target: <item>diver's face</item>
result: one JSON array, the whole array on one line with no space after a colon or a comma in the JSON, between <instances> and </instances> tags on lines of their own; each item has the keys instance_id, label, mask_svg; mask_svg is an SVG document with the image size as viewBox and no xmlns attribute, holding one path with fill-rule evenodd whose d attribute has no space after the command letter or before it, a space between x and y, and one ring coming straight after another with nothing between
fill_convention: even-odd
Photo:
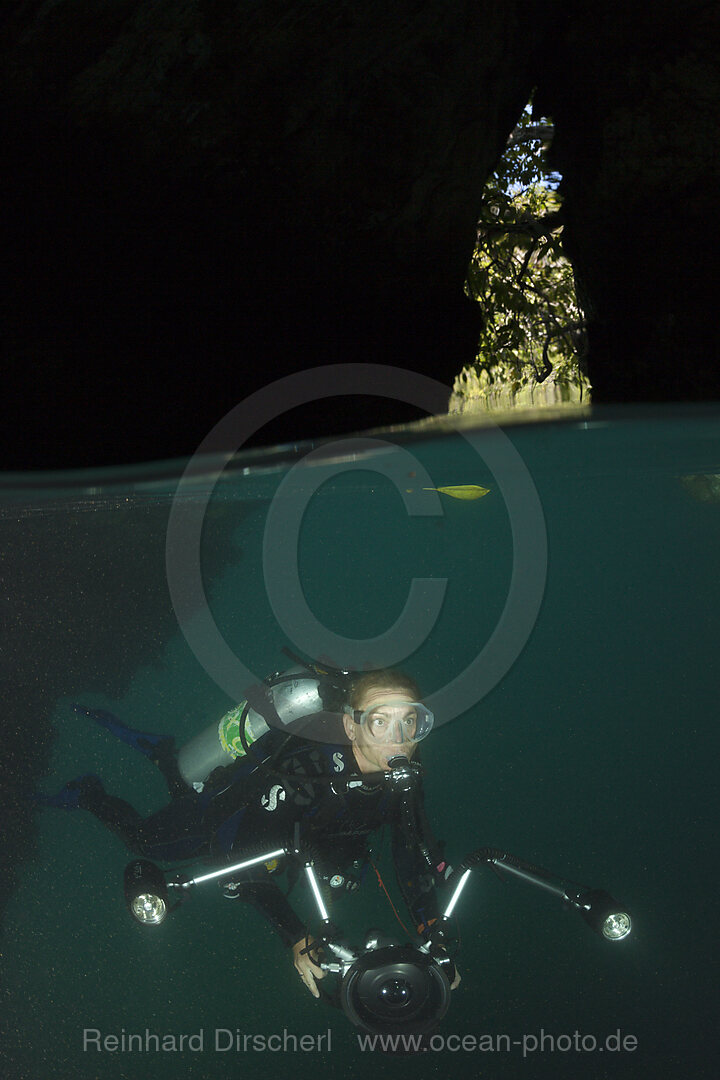
<instances>
[{"instance_id":1,"label":"diver's face","mask_svg":"<svg viewBox=\"0 0 720 1080\"><path fill-rule=\"evenodd\" d=\"M354 755L361 772L368 773L389 770L388 760L401 754L408 758L413 756L416 745L410 738L414 733L412 706L408 702L407 692L389 687L382 687L368 691L358 706L358 711L364 712L376 706L397 704L391 711L379 709L375 721L375 735L368 723L355 723L352 717L346 713L343 720L346 733L352 742ZM389 726L390 740L384 735L377 734L386 722ZM403 705L407 705L407 709L403 711Z\"/></svg>"}]
</instances>

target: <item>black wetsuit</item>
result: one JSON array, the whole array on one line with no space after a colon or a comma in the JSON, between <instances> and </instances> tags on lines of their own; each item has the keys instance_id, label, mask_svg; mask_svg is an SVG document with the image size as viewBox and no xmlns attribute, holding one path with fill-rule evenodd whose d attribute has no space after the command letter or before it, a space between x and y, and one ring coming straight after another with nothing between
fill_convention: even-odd
<instances>
[{"instance_id":1,"label":"black wetsuit","mask_svg":"<svg viewBox=\"0 0 720 1080\"><path fill-rule=\"evenodd\" d=\"M440 849L431 833L423 810L422 789L415 789L409 811L400 793L383 784L346 788L347 775L357 776L357 766L349 746L311 743L272 730L251 747L251 754L213 772L200 793L189 789L179 778L173 757L157 761L168 781L173 800L167 807L144 819L127 802L107 794L100 785L86 789L81 804L122 837L132 852L161 862L198 857L218 865L240 861L244 856L273 850L293 842L298 825L301 844L312 847L316 870L326 881L335 875L361 877L367 865L368 838L385 824L391 828L393 859L400 888L418 932L423 933L437 916L434 885L443 878L445 867ZM288 946L298 941L307 931L273 877L263 865L238 877L236 894L262 912Z\"/></svg>"}]
</instances>

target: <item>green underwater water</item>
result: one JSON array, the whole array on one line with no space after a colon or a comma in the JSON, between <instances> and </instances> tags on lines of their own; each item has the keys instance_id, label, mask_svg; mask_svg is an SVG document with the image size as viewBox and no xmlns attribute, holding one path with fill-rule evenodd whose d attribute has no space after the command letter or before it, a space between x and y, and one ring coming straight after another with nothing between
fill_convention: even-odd
<instances>
[{"instance_id":1,"label":"green underwater water","mask_svg":"<svg viewBox=\"0 0 720 1080\"><path fill-rule=\"evenodd\" d=\"M282 645L313 654L282 622L302 592L317 621L335 634L366 640L387 631L402 613L413 578L445 578L446 594L431 627L401 662L436 700L439 725L423 748L427 810L452 862L481 845L500 847L573 880L608 889L634 912L634 935L613 947L596 936L550 895L482 869L473 874L458 907L461 983L439 1032L445 1036L510 1035L510 1051L446 1050L423 1054L422 1070L495 1077L715 1075L709 1048L715 1017L712 945L717 874L715 862L720 505L707 496L713 485L682 478L720 474L720 409L593 411L592 419L513 427L497 432L385 434L381 445L293 473L293 487L283 489L293 457L227 470L213 488L199 477L182 494L192 514L207 500L200 552L208 611L229 649L258 677L287 665ZM362 1054L348 1019L311 998L297 978L287 952L255 912L206 885L158 929L139 927L126 914L121 873L129 858L121 843L87 813L38 810L37 840L6 913L3 941L6 1076L60 1078L313 1076L410 1075L420 1064L413 1055ZM93 658L92 678L59 694L51 718L56 733L43 790L53 791L75 775L96 771L109 789L148 813L165 802L164 783L147 760L68 708L71 700L110 709L135 727L174 734L180 744L227 710L233 695L204 667L170 617L147 660L127 679L121 697L106 692L128 635L148 633L122 619L114 649ZM103 475L33 492L16 481L2 491L4 541L12 546L14 520L52 535L63 558L62 592L43 601L60 609L90 590L88 549L109 544L119 578L142 574L126 541L141 521L164 531L182 466ZM506 651L489 659L498 680L477 676L478 699L446 723L441 708L454 702L446 687L484 651L504 613L511 585L515 591ZM202 1052L82 1051L84 1028L104 1033L205 1034ZM336 918L352 937L375 925L404 937L373 876L338 908ZM214 1050L215 1029L250 1034L332 1035L330 1051ZM522 1057L523 1036L595 1035L599 1043L618 1031L637 1040L635 1051L540 1050ZM284 504L305 508L297 548L300 583L293 585L282 515ZM478 484L491 490L475 502L419 492L425 469L431 486ZM82 643L56 635L52 663L72 665ZM266 558L270 589L263 569L263 540L270 511L280 515ZM213 655L214 639L194 612L194 641ZM397 899L386 841L377 854L389 890ZM83 528L82 559L61 537ZM537 495L540 517L528 508L528 491ZM112 637L115 612L102 615Z\"/></svg>"}]
</instances>

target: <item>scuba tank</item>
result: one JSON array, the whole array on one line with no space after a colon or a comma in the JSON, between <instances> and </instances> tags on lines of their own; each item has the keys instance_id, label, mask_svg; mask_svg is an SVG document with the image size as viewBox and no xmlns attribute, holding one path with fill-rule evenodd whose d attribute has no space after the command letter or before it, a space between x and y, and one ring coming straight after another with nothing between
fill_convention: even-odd
<instances>
[{"instance_id":1,"label":"scuba tank","mask_svg":"<svg viewBox=\"0 0 720 1080\"><path fill-rule=\"evenodd\" d=\"M228 765L246 753L240 738L240 725L244 722L244 733L248 746L270 730L265 720L244 702L224 714L219 723L213 723L201 731L179 750L177 760L178 768L183 780L190 786L202 785L215 768Z\"/></svg>"},{"instance_id":2,"label":"scuba tank","mask_svg":"<svg viewBox=\"0 0 720 1080\"><path fill-rule=\"evenodd\" d=\"M248 689L248 700L236 706L223 716L219 723L213 723L196 735L180 749L177 760L178 768L184 781L199 790L216 767L229 765L249 752L249 747L272 728L320 741L337 742L346 741L340 721L349 691L350 672L322 669L313 663L300 662L287 671L273 673L263 683Z\"/></svg>"}]
</instances>

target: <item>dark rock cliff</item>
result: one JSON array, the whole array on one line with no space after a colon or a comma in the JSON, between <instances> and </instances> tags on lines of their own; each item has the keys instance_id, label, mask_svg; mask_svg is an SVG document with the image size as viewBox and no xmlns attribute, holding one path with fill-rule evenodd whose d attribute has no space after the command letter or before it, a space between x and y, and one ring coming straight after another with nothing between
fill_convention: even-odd
<instances>
[{"instance_id":1,"label":"dark rock cliff","mask_svg":"<svg viewBox=\"0 0 720 1080\"><path fill-rule=\"evenodd\" d=\"M21 393L28 392L28 375L73 401L69 413L52 421L58 433L72 441L79 414L98 434L94 460L153 457L157 428L165 426L168 443L190 452L214 421L241 398L278 375L323 363L373 360L431 372L449 384L461 358L472 356L478 314L462 292L482 184L529 93L531 45L515 4L419 3L232 3L201 0L103 5L68 1L23 4L5 31L10 110L13 293L9 310L13 356L22 362ZM117 425L102 426L102 416L131 421L132 445L117 446ZM33 459L37 441L26 439L23 451ZM394 408L373 413L374 420L397 416ZM362 411L346 421L362 427Z\"/></svg>"},{"instance_id":2,"label":"dark rock cliff","mask_svg":"<svg viewBox=\"0 0 720 1080\"><path fill-rule=\"evenodd\" d=\"M699 2L662 16L647 0L631 0L616 11L555 2L337 2L162 0L156 3L25 0L6 15L2 32L7 240L5 400L23 423L5 438L4 467L138 460L190 453L214 422L248 393L282 374L325 363L373 360L423 371L448 384L473 354L479 315L462 291L482 186L533 86L556 124L555 158L565 177L567 237L591 320L591 374L597 400L704 397L718 393L710 283L718 262L711 234L717 185L718 72L715 8ZM399 405L349 401L289 418L263 434L264 442L332 432L415 415Z\"/></svg>"}]
</instances>

